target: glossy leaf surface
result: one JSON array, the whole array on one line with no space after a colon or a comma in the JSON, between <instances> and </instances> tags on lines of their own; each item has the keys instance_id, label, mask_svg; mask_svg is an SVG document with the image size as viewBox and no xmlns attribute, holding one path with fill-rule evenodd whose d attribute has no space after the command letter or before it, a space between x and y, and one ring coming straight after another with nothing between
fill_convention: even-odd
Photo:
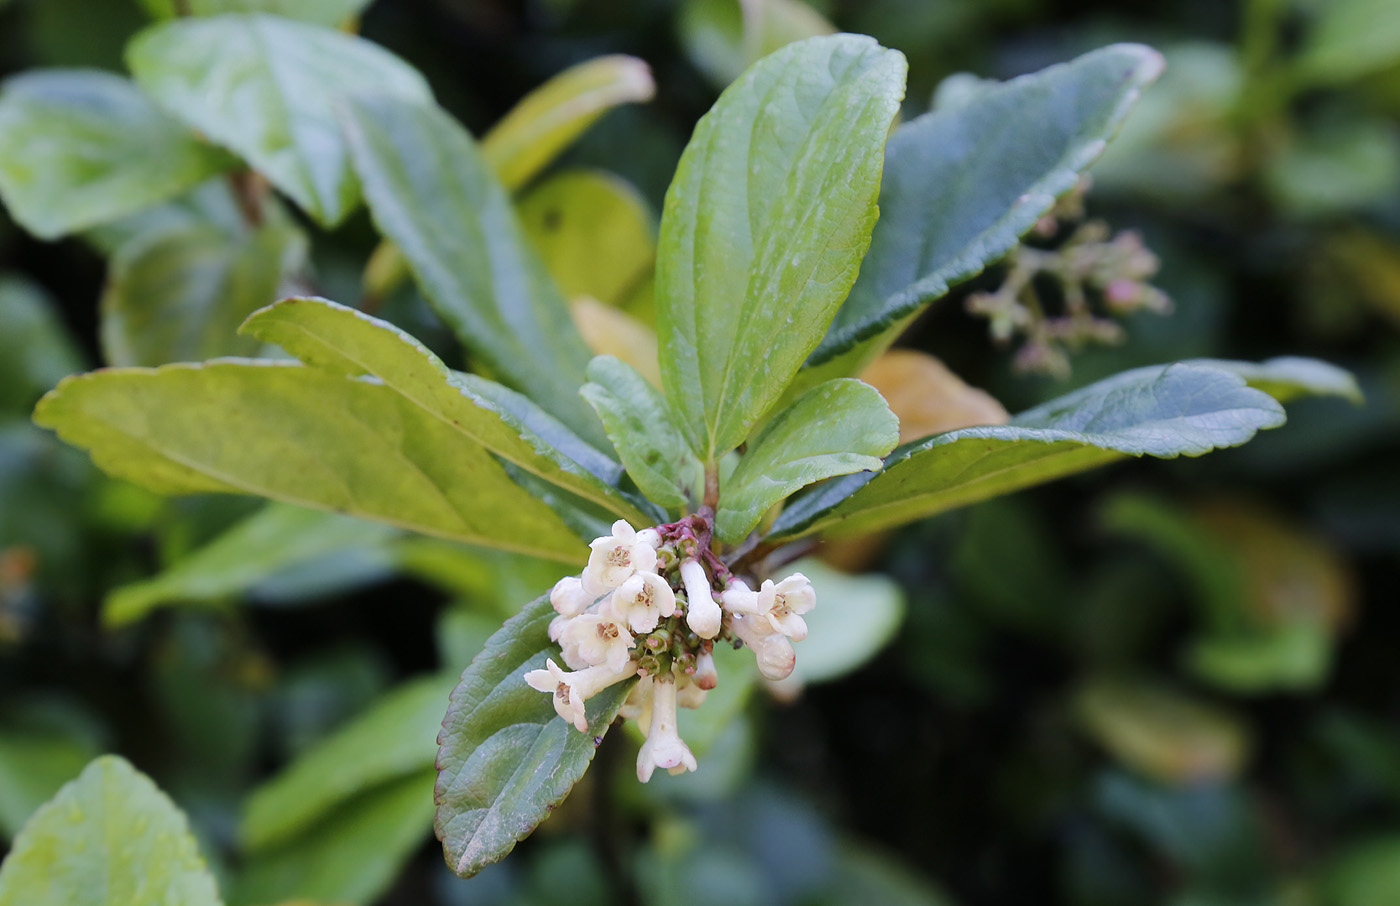
<instances>
[{"instance_id":1,"label":"glossy leaf surface","mask_svg":"<svg viewBox=\"0 0 1400 906\"><path fill-rule=\"evenodd\" d=\"M914 312L1003 256L1077 180L1081 172L1100 154L1143 88L1162 68L1158 53L1139 45L1116 45L979 92L965 105L932 112L898 127L889 140L880 200L880 214L860 276L811 361L816 365L861 346L860 356L848 366L854 371L883 349Z\"/></svg>"},{"instance_id":2,"label":"glossy leaf surface","mask_svg":"<svg viewBox=\"0 0 1400 906\"><path fill-rule=\"evenodd\" d=\"M307 363L348 377L373 376L447 427L527 471L631 520L645 520L645 516L613 486L620 473L616 462L578 438L570 430L522 396L479 376L452 372L421 343L389 323L323 299L291 297L250 316L243 330L267 342L275 343Z\"/></svg>"},{"instance_id":3,"label":"glossy leaf surface","mask_svg":"<svg viewBox=\"0 0 1400 906\"><path fill-rule=\"evenodd\" d=\"M817 532L840 537L896 525L1131 456L1190 457L1248 441L1260 429L1280 426L1286 420L1282 408L1272 397L1246 386L1243 379L1222 369L1181 364L1128 371L1018 415L1007 425L959 429L903 445L887 458L883 472L837 479L794 503L776 522L773 534L782 537Z\"/></svg>"},{"instance_id":4,"label":"glossy leaf surface","mask_svg":"<svg viewBox=\"0 0 1400 906\"><path fill-rule=\"evenodd\" d=\"M75 445L88 449L101 468L161 493L246 493L384 521L401 527L480 544L576 561L581 551L577 539L544 504L512 482L488 452L385 385L301 365L219 359L204 365L177 365L154 369L115 369L69 378L40 402L34 419Z\"/></svg>"},{"instance_id":5,"label":"glossy leaf surface","mask_svg":"<svg viewBox=\"0 0 1400 906\"><path fill-rule=\"evenodd\" d=\"M893 450L899 440L899 421L873 386L850 378L830 380L810 390L777 415L750 444L734 472L721 487L715 530L722 543L738 543L753 529L768 510L802 488L820 480L859 471L872 471L883 467L881 458Z\"/></svg>"},{"instance_id":6,"label":"glossy leaf surface","mask_svg":"<svg viewBox=\"0 0 1400 906\"><path fill-rule=\"evenodd\" d=\"M590 442L601 443L604 434L588 406L576 395L590 354L571 322L565 301L528 245L506 193L467 132L440 109L380 99L350 105L346 121L356 167L377 226L406 256L421 288L467 349L503 382L523 392Z\"/></svg>"},{"instance_id":7,"label":"glossy leaf surface","mask_svg":"<svg viewBox=\"0 0 1400 906\"><path fill-rule=\"evenodd\" d=\"M668 192L661 227L656 293L663 385L698 455L710 462L737 446L783 391L821 337L855 279L877 213L875 205L889 126L903 93L904 57L862 36L839 35L796 42L763 59L732 85L697 126Z\"/></svg>"},{"instance_id":8,"label":"glossy leaf surface","mask_svg":"<svg viewBox=\"0 0 1400 906\"><path fill-rule=\"evenodd\" d=\"M587 374L590 382L580 391L597 412L629 475L649 500L675 510L700 500L703 490L703 469L675 423L664 397L633 368L615 357L599 356L590 363Z\"/></svg>"}]
</instances>

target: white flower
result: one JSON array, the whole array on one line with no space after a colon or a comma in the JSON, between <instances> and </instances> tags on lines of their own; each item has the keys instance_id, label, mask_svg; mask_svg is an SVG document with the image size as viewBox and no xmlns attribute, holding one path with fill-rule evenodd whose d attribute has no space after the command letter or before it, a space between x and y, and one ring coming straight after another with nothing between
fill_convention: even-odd
<instances>
[{"instance_id":1,"label":"white flower","mask_svg":"<svg viewBox=\"0 0 1400 906\"><path fill-rule=\"evenodd\" d=\"M656 677L653 685L651 719L646 741L640 749L637 764L637 774L641 782L648 782L655 768L664 768L673 774L696 770L698 765L692 752L678 734L676 685L670 676Z\"/></svg>"},{"instance_id":2,"label":"white flower","mask_svg":"<svg viewBox=\"0 0 1400 906\"><path fill-rule=\"evenodd\" d=\"M656 564L656 550L624 520L617 520L612 527L612 535L599 537L590 543L591 551L588 564L581 577L582 587L589 592L599 594L620 586L633 575L639 572L654 572Z\"/></svg>"},{"instance_id":3,"label":"white flower","mask_svg":"<svg viewBox=\"0 0 1400 906\"><path fill-rule=\"evenodd\" d=\"M774 631L768 619L762 616L739 614L731 617L731 626L735 635L754 651L760 674L769 680L779 680L788 676L795 667L795 652L789 639L780 632Z\"/></svg>"},{"instance_id":4,"label":"white flower","mask_svg":"<svg viewBox=\"0 0 1400 906\"><path fill-rule=\"evenodd\" d=\"M567 662L574 663L573 653L577 659L590 666L605 665L614 671L620 671L630 659L630 649L635 646L635 638L624 623L611 615L592 613L585 613L570 619L562 632L559 640Z\"/></svg>"},{"instance_id":5,"label":"white flower","mask_svg":"<svg viewBox=\"0 0 1400 906\"><path fill-rule=\"evenodd\" d=\"M740 578L734 577L729 582L721 596L724 608L733 614L760 614L759 597L758 593L749 588L747 584Z\"/></svg>"},{"instance_id":6,"label":"white flower","mask_svg":"<svg viewBox=\"0 0 1400 906\"><path fill-rule=\"evenodd\" d=\"M637 539L655 549L659 549L664 541L661 534L656 528L647 528L637 532Z\"/></svg>"},{"instance_id":7,"label":"white flower","mask_svg":"<svg viewBox=\"0 0 1400 906\"><path fill-rule=\"evenodd\" d=\"M771 579L765 581L757 594L760 614L764 615L774 631L780 632L794 641L802 641L807 635L807 626L801 615L810 612L816 605L816 593L809 580L802 573L793 573L775 586Z\"/></svg>"},{"instance_id":8,"label":"white flower","mask_svg":"<svg viewBox=\"0 0 1400 906\"><path fill-rule=\"evenodd\" d=\"M720 606L713 597L710 579L703 565L695 559L686 559L681 563L680 572L687 594L688 603L686 617L687 623L694 632L703 639L713 639L720 631L723 614Z\"/></svg>"},{"instance_id":9,"label":"white flower","mask_svg":"<svg viewBox=\"0 0 1400 906\"><path fill-rule=\"evenodd\" d=\"M550 601L556 612L565 617L571 617L583 613L594 601L596 596L585 591L581 579L576 576L569 576L558 581L550 592Z\"/></svg>"},{"instance_id":10,"label":"white flower","mask_svg":"<svg viewBox=\"0 0 1400 906\"><path fill-rule=\"evenodd\" d=\"M693 678L696 685L703 690L709 690L715 688L718 683L718 675L712 651L701 651L697 657L697 668Z\"/></svg>"},{"instance_id":11,"label":"white flower","mask_svg":"<svg viewBox=\"0 0 1400 906\"><path fill-rule=\"evenodd\" d=\"M650 723L654 679L650 676L641 676L618 712L625 719L635 720L645 736Z\"/></svg>"},{"instance_id":12,"label":"white flower","mask_svg":"<svg viewBox=\"0 0 1400 906\"><path fill-rule=\"evenodd\" d=\"M546 668L527 672L524 677L527 684L540 692L552 692L554 707L558 715L572 724L581 732L587 732L588 726L585 710L586 700L601 690L634 674L637 666L629 660L622 670L616 672L605 665L594 666L572 673L564 671L551 659L547 659Z\"/></svg>"},{"instance_id":13,"label":"white flower","mask_svg":"<svg viewBox=\"0 0 1400 906\"><path fill-rule=\"evenodd\" d=\"M620 619L625 620L634 632L647 633L654 631L661 619L671 615L675 609L675 595L668 582L655 573L639 573L627 579L613 594L610 606Z\"/></svg>"}]
</instances>

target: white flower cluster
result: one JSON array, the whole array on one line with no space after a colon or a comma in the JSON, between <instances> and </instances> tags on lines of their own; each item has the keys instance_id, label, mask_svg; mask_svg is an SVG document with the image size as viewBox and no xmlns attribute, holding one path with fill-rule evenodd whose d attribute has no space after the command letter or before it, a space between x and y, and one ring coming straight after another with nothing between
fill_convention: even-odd
<instances>
[{"instance_id":1,"label":"white flower cluster","mask_svg":"<svg viewBox=\"0 0 1400 906\"><path fill-rule=\"evenodd\" d=\"M587 567L580 576L562 578L551 591L550 600L558 615L550 624L549 637L560 645L567 671L550 658L545 667L524 674L531 688L552 693L556 712L581 732L588 732L585 702L603 689L634 676L640 677L619 713L637 721L646 739L637 761L638 778L646 783L658 766L674 774L697 769L696 758L678 733L677 707L698 708L719 680L712 652L716 640L746 645L754 651L761 675L773 681L787 677L796 665L792 642L804 639L808 631L802 616L816 605L815 591L805 576L797 572L778 583L766 579L756 591L730 573L707 549L709 526L701 517L694 516L638 532L624 520L613 523L612 534L594 539Z\"/></svg>"}]
</instances>

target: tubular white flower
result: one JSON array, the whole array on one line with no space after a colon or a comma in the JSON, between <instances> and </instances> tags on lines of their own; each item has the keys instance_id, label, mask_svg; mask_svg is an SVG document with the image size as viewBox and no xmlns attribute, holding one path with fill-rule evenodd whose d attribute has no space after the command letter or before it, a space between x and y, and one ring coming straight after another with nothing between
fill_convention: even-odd
<instances>
[{"instance_id":1,"label":"tubular white flower","mask_svg":"<svg viewBox=\"0 0 1400 906\"><path fill-rule=\"evenodd\" d=\"M759 594L751 589L742 579L735 577L730 580L721 596L724 608L733 614L755 614L760 613L759 600Z\"/></svg>"},{"instance_id":2,"label":"tubular white flower","mask_svg":"<svg viewBox=\"0 0 1400 906\"><path fill-rule=\"evenodd\" d=\"M686 559L681 562L680 572L687 594L688 603L686 617L690 629L703 639L713 639L720 631L723 615L720 605L715 601L712 593L710 579L703 565L696 559Z\"/></svg>"},{"instance_id":3,"label":"tubular white flower","mask_svg":"<svg viewBox=\"0 0 1400 906\"><path fill-rule=\"evenodd\" d=\"M636 720L645 738L650 723L654 680L651 676L641 676L618 712L625 719Z\"/></svg>"},{"instance_id":4,"label":"tubular white flower","mask_svg":"<svg viewBox=\"0 0 1400 906\"><path fill-rule=\"evenodd\" d=\"M571 660L568 655L572 650L580 660L590 666L605 665L614 671L620 671L630 659L630 649L635 646L635 638L623 622L610 615L591 613L585 613L571 619L562 632L560 642L567 662Z\"/></svg>"},{"instance_id":5,"label":"tubular white flower","mask_svg":"<svg viewBox=\"0 0 1400 906\"><path fill-rule=\"evenodd\" d=\"M658 549L662 546L663 540L661 533L656 528L647 528L637 532L637 539L654 549Z\"/></svg>"},{"instance_id":6,"label":"tubular white flower","mask_svg":"<svg viewBox=\"0 0 1400 906\"><path fill-rule=\"evenodd\" d=\"M583 613L596 598L585 590L579 576L568 576L558 581L550 592L550 601L557 613L565 617L571 617Z\"/></svg>"},{"instance_id":7,"label":"tubular white flower","mask_svg":"<svg viewBox=\"0 0 1400 906\"><path fill-rule=\"evenodd\" d=\"M640 749L637 764L637 774L641 782L648 782L655 768L661 767L673 774L696 770L698 765L692 752L678 734L676 684L670 676L661 676L656 678L653 684L651 719L646 741Z\"/></svg>"},{"instance_id":8,"label":"tubular white flower","mask_svg":"<svg viewBox=\"0 0 1400 906\"><path fill-rule=\"evenodd\" d=\"M703 690L709 690L715 688L718 683L718 675L713 653L709 651L701 651L697 657L697 668L693 678L696 685Z\"/></svg>"},{"instance_id":9,"label":"tubular white flower","mask_svg":"<svg viewBox=\"0 0 1400 906\"><path fill-rule=\"evenodd\" d=\"M774 631L782 633L794 641L802 641L807 635L807 626L801 615L810 612L816 605L816 593L809 580L802 573L794 573L776 585L770 580L765 580L758 594L759 613L764 615Z\"/></svg>"},{"instance_id":10,"label":"tubular white flower","mask_svg":"<svg viewBox=\"0 0 1400 906\"><path fill-rule=\"evenodd\" d=\"M581 732L587 732L588 726L585 710L586 700L608 686L632 676L636 671L636 664L629 660L622 670L616 671L604 665L594 666L572 673L564 671L551 659L547 659L546 668L527 672L524 676L526 683L537 691L553 693L553 704L557 714Z\"/></svg>"},{"instance_id":11,"label":"tubular white flower","mask_svg":"<svg viewBox=\"0 0 1400 906\"><path fill-rule=\"evenodd\" d=\"M766 617L741 614L732 617L731 624L734 634L753 650L761 675L770 680L778 680L786 678L796 666L795 652L789 639L780 632L774 631Z\"/></svg>"},{"instance_id":12,"label":"tubular white flower","mask_svg":"<svg viewBox=\"0 0 1400 906\"><path fill-rule=\"evenodd\" d=\"M611 607L618 617L626 621L634 632L647 633L655 630L660 620L675 611L675 595L668 582L655 573L639 573L628 579L613 593Z\"/></svg>"},{"instance_id":13,"label":"tubular white flower","mask_svg":"<svg viewBox=\"0 0 1400 906\"><path fill-rule=\"evenodd\" d=\"M582 585L585 590L599 594L618 587L637 572L654 572L656 564L656 550L624 520L617 520L612 527L612 535L599 537L590 543L591 551L588 564L581 577Z\"/></svg>"}]
</instances>

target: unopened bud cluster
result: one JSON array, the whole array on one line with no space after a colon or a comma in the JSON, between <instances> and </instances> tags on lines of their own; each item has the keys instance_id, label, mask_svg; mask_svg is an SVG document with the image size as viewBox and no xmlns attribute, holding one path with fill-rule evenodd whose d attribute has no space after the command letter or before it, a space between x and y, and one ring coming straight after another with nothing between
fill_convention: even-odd
<instances>
[{"instance_id":1,"label":"unopened bud cluster","mask_svg":"<svg viewBox=\"0 0 1400 906\"><path fill-rule=\"evenodd\" d=\"M807 578L798 572L777 583L766 579L756 591L730 571L709 549L710 523L699 515L639 531L621 519L612 525L612 534L591 541L589 563L580 576L565 577L555 585L549 597L557 615L549 626L549 637L560 645L566 670L549 658L546 668L526 673L525 682L539 691L552 693L556 712L581 732L588 732L584 703L601 690L637 675L639 679L619 713L637 721L646 739L637 761L638 778L646 783L658 766L675 774L698 767L694 755L678 734L677 707L698 708L719 681L712 650L717 642L752 648L761 674L772 681L788 677L796 664L792 642L804 639L808 631L802 616L815 606L815 592Z\"/></svg>"},{"instance_id":2,"label":"unopened bud cluster","mask_svg":"<svg viewBox=\"0 0 1400 906\"><path fill-rule=\"evenodd\" d=\"M1020 245L1007 258L1008 271L1002 286L993 292L972 294L966 302L968 312L989 318L991 336L1001 344L1018 334L1027 338L1015 357L1016 370L1067 377L1070 369L1068 352L1091 343L1111 344L1123 341L1124 332L1114 317L1145 309L1162 314L1171 310L1169 297L1148 282L1157 272L1160 263L1135 231L1124 231L1112 236L1102 220L1082 223L1057 249L1044 249ZM1083 217L1082 196L1088 185L1083 185L1035 227L1034 234L1047 239L1059 231L1059 219ZM1062 313L1052 314L1043 301L1036 283L1054 283L1062 301ZM1090 298L1099 299L1107 317L1096 314Z\"/></svg>"}]
</instances>

